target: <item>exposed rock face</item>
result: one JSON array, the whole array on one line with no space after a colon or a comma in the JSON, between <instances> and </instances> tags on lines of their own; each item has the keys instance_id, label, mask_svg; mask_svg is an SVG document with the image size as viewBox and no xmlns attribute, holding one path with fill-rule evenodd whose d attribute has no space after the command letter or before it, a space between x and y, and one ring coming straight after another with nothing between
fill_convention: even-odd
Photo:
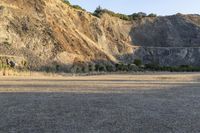
<instances>
[{"instance_id":1,"label":"exposed rock face","mask_svg":"<svg viewBox=\"0 0 200 133\"><path fill-rule=\"evenodd\" d=\"M155 18L152 22L147 19L142 20L138 26L132 29L131 35L133 44L140 46L137 52L133 53L140 58L142 58L144 62L149 63L154 63L167 66L184 65L200 65L199 55L200 53L200 16L198 15L183 15L180 14L172 16L162 17Z\"/></svg>"},{"instance_id":2,"label":"exposed rock face","mask_svg":"<svg viewBox=\"0 0 200 133\"><path fill-rule=\"evenodd\" d=\"M165 17L147 18L135 21L125 21L105 14L100 18L95 17L89 13L75 9L65 4L60 0L0 0L0 51L1 55L10 55L17 56L27 59L30 69L40 69L46 66L55 66L59 65L62 69L67 69L75 63L78 62L104 62L109 63L122 61L123 62L132 62L136 58L141 58L145 63L154 62L164 65L178 65L183 64L200 65L199 58L200 49L198 48L200 44L200 16L196 15L178 15Z\"/></svg>"},{"instance_id":3,"label":"exposed rock face","mask_svg":"<svg viewBox=\"0 0 200 133\"><path fill-rule=\"evenodd\" d=\"M195 18L199 20L199 25L200 23L200 16L194 15L190 15L190 19L188 21L187 17L189 16L177 15L173 15L175 16L160 17L156 18L153 22L149 22L148 20L142 20L145 22L141 22L140 25L133 29L132 34L132 38L134 43L140 46L159 47L192 47L199 46L200 40L200 28L196 23L192 22Z\"/></svg>"},{"instance_id":4,"label":"exposed rock face","mask_svg":"<svg viewBox=\"0 0 200 133\"><path fill-rule=\"evenodd\" d=\"M155 64L159 64L163 66L172 66L189 65L198 66L200 63L200 48L198 47L141 47L134 53L133 58L139 58L143 60L146 64L151 63Z\"/></svg>"}]
</instances>

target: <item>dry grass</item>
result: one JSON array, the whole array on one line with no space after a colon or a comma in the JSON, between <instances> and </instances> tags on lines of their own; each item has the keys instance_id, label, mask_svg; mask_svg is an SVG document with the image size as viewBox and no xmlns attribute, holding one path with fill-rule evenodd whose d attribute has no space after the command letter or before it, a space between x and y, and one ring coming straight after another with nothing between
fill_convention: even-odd
<instances>
[{"instance_id":1,"label":"dry grass","mask_svg":"<svg viewBox=\"0 0 200 133\"><path fill-rule=\"evenodd\" d=\"M57 75L50 76L39 73L34 73L33 76L8 76L0 77L0 132L4 133L17 132L24 133L28 132L47 133L53 133L57 132L62 133L132 133L134 132L139 133L141 132L156 133L177 132L175 133L199 132L200 120L200 88L200 73L157 73L119 74L92 76L70 76L65 75L55 76Z\"/></svg>"},{"instance_id":2,"label":"dry grass","mask_svg":"<svg viewBox=\"0 0 200 133\"><path fill-rule=\"evenodd\" d=\"M200 78L200 73L151 73L143 74L145 73L125 74L99 75L87 76L75 76L64 74L58 74L29 72L30 73L20 73L19 75L9 76L4 76L0 77L0 92L74 92L81 93L79 92L94 93L98 92L107 93L118 93L129 92L132 90L141 90L158 89L162 89L167 87L176 86L198 86Z\"/></svg>"},{"instance_id":3,"label":"dry grass","mask_svg":"<svg viewBox=\"0 0 200 133\"><path fill-rule=\"evenodd\" d=\"M200 73L146 73L118 74L91 76L73 76L66 74L38 73L39 72L20 72L12 70L7 70L4 72L0 71L0 75L6 75L0 77L0 133L138 133L195 133L200 132L200 82ZM100 20L87 13L83 13L66 6L59 0L0 0L1 4L6 7L1 16L2 20L0 34L1 38L7 38L12 42L19 41L7 50L1 49L1 53L21 55L22 53L32 65L37 67L46 64L52 64L52 58L55 58L54 62L60 62L63 64L72 64L77 58L77 61L106 60L115 60L113 53L117 54L120 48L122 54L134 53L139 53L141 47L135 48L129 46L130 38L130 32L137 24L121 21L116 18L105 16ZM180 51L174 53L170 48L172 57L180 57L176 54L182 54ZM24 23L28 23L28 32L22 31ZM194 55L197 57L190 57L198 60L198 53ZM29 51L33 44L35 50ZM182 23L182 19L177 18L177 21ZM123 45L115 40L122 40ZM153 48L146 48L147 52ZM41 34L41 30L47 31ZM191 25L186 25L192 29ZM112 29L107 30L107 26ZM30 49L25 49L28 45ZM40 55L37 59L35 55ZM55 46L55 40L57 45L60 47ZM161 48L155 48L156 50ZM59 55L54 53L60 53Z\"/></svg>"}]
</instances>

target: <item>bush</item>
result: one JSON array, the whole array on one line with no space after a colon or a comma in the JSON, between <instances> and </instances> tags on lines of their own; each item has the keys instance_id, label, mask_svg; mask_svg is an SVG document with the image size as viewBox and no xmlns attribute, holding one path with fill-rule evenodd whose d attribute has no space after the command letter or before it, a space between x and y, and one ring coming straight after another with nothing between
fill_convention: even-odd
<instances>
[{"instance_id":1,"label":"bush","mask_svg":"<svg viewBox=\"0 0 200 133\"><path fill-rule=\"evenodd\" d=\"M81 73L83 68L81 66L77 65L73 65L71 69L71 72L74 73Z\"/></svg>"},{"instance_id":2,"label":"bush","mask_svg":"<svg viewBox=\"0 0 200 133\"><path fill-rule=\"evenodd\" d=\"M68 5L72 5L71 4L68 0L63 0L64 3Z\"/></svg>"},{"instance_id":3,"label":"bush","mask_svg":"<svg viewBox=\"0 0 200 133\"><path fill-rule=\"evenodd\" d=\"M156 71L163 71L178 72L191 72L200 71L200 66L191 66L187 65L175 66L160 66L156 64L146 64L145 67L145 69Z\"/></svg>"},{"instance_id":4,"label":"bush","mask_svg":"<svg viewBox=\"0 0 200 133\"><path fill-rule=\"evenodd\" d=\"M55 66L56 72L60 71L60 65L56 64L58 65Z\"/></svg>"},{"instance_id":5,"label":"bush","mask_svg":"<svg viewBox=\"0 0 200 133\"><path fill-rule=\"evenodd\" d=\"M99 17L102 15L103 9L102 10L101 6L98 6L94 12L93 15Z\"/></svg>"},{"instance_id":6,"label":"bush","mask_svg":"<svg viewBox=\"0 0 200 133\"><path fill-rule=\"evenodd\" d=\"M82 67L82 72L84 73L88 73L89 72L89 68L87 64L83 64Z\"/></svg>"},{"instance_id":7,"label":"bush","mask_svg":"<svg viewBox=\"0 0 200 133\"><path fill-rule=\"evenodd\" d=\"M141 12L137 13L133 13L132 15L129 15L130 20L136 20L141 19L148 16L146 15L148 14Z\"/></svg>"},{"instance_id":8,"label":"bush","mask_svg":"<svg viewBox=\"0 0 200 133\"><path fill-rule=\"evenodd\" d=\"M147 14L142 12L136 13L131 14L133 15L127 15L119 13L116 13L107 9L104 9L100 6L98 6L94 12L93 15L97 17L100 17L105 13L109 14L111 16L120 18L120 19L128 21L140 19L146 17L156 17L157 15L152 13L147 16ZM75 9L81 10L84 11L86 10L81 7L82 6L76 5L71 5L71 3L67 0L63 0L64 3L74 8Z\"/></svg>"},{"instance_id":9,"label":"bush","mask_svg":"<svg viewBox=\"0 0 200 133\"><path fill-rule=\"evenodd\" d=\"M160 70L160 66L158 64L150 63L151 64L147 64L145 65L145 69L154 70Z\"/></svg>"},{"instance_id":10,"label":"bush","mask_svg":"<svg viewBox=\"0 0 200 133\"><path fill-rule=\"evenodd\" d=\"M147 16L149 17L157 17L157 15L152 13Z\"/></svg>"},{"instance_id":11,"label":"bush","mask_svg":"<svg viewBox=\"0 0 200 133\"><path fill-rule=\"evenodd\" d=\"M86 10L81 7L82 6L76 5L71 5L71 3L67 0L63 0L64 3L72 7L72 8L84 11Z\"/></svg>"},{"instance_id":12,"label":"bush","mask_svg":"<svg viewBox=\"0 0 200 133\"><path fill-rule=\"evenodd\" d=\"M131 71L138 71L139 70L137 66L134 64L128 64L128 70Z\"/></svg>"},{"instance_id":13,"label":"bush","mask_svg":"<svg viewBox=\"0 0 200 133\"><path fill-rule=\"evenodd\" d=\"M105 13L109 14L110 16L117 17L123 20L127 20L128 21L141 19L147 17L157 17L157 15L152 13L148 15L147 14L142 12L134 13L130 15L120 14L121 13L116 13L107 9L104 9L100 6L98 6L94 12L93 15L99 17Z\"/></svg>"},{"instance_id":14,"label":"bush","mask_svg":"<svg viewBox=\"0 0 200 133\"><path fill-rule=\"evenodd\" d=\"M95 65L93 64L89 64L88 67L89 71L91 72L95 71Z\"/></svg>"},{"instance_id":15,"label":"bush","mask_svg":"<svg viewBox=\"0 0 200 133\"><path fill-rule=\"evenodd\" d=\"M23 60L22 59L21 64L23 67L27 67L28 65L27 61Z\"/></svg>"},{"instance_id":16,"label":"bush","mask_svg":"<svg viewBox=\"0 0 200 133\"><path fill-rule=\"evenodd\" d=\"M51 70L51 68L46 66L41 69L46 72L50 72Z\"/></svg>"},{"instance_id":17,"label":"bush","mask_svg":"<svg viewBox=\"0 0 200 133\"><path fill-rule=\"evenodd\" d=\"M76 5L72 5L73 8L84 11L86 10L81 7L82 6Z\"/></svg>"},{"instance_id":18,"label":"bush","mask_svg":"<svg viewBox=\"0 0 200 133\"><path fill-rule=\"evenodd\" d=\"M121 65L122 64L115 64L116 71L118 71L122 70Z\"/></svg>"},{"instance_id":19,"label":"bush","mask_svg":"<svg viewBox=\"0 0 200 133\"><path fill-rule=\"evenodd\" d=\"M115 71L114 67L111 65L106 65L106 69L108 72L112 72Z\"/></svg>"},{"instance_id":20,"label":"bush","mask_svg":"<svg viewBox=\"0 0 200 133\"><path fill-rule=\"evenodd\" d=\"M102 64L96 64L95 67L95 71L97 71L102 72L102 71L106 72L107 71L105 66Z\"/></svg>"},{"instance_id":21,"label":"bush","mask_svg":"<svg viewBox=\"0 0 200 133\"><path fill-rule=\"evenodd\" d=\"M142 65L142 61L139 59L135 59L134 62L135 65L139 67L140 66Z\"/></svg>"},{"instance_id":22,"label":"bush","mask_svg":"<svg viewBox=\"0 0 200 133\"><path fill-rule=\"evenodd\" d=\"M115 64L116 70L117 71L129 71L129 69L128 64L118 63L120 64Z\"/></svg>"},{"instance_id":23,"label":"bush","mask_svg":"<svg viewBox=\"0 0 200 133\"><path fill-rule=\"evenodd\" d=\"M99 17L105 13L109 14L110 16L117 17L123 20L127 20L128 21L141 19L147 17L157 17L157 15L152 13L148 15L147 14L142 12L134 13L132 15L128 15L117 13L114 12L107 9L104 9L100 6L98 6L94 12L93 15Z\"/></svg>"},{"instance_id":24,"label":"bush","mask_svg":"<svg viewBox=\"0 0 200 133\"><path fill-rule=\"evenodd\" d=\"M105 13L109 14L110 16L117 17L123 20L129 20L129 19L128 15L120 14L121 13L116 13L107 9L102 9L101 6L98 6L94 12L93 15L98 17L102 17L100 16L103 15Z\"/></svg>"}]
</instances>

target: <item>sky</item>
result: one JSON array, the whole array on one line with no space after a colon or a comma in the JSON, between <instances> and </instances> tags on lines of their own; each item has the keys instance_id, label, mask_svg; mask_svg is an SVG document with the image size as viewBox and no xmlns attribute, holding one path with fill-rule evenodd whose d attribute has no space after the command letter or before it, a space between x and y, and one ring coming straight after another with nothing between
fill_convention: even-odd
<instances>
[{"instance_id":1,"label":"sky","mask_svg":"<svg viewBox=\"0 0 200 133\"><path fill-rule=\"evenodd\" d=\"M96 7L100 5L102 8L106 8L115 12L120 13L126 14L130 14L138 12L144 12L149 14L150 13L155 13L159 15L170 15L178 13L189 14L200 14L200 0L69 0L72 4L79 5L88 11L93 12L96 8Z\"/></svg>"}]
</instances>

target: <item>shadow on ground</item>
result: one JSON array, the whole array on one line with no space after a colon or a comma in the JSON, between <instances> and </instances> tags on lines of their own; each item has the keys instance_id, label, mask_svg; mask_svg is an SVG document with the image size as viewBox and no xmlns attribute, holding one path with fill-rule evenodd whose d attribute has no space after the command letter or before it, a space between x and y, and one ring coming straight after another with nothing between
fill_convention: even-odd
<instances>
[{"instance_id":1,"label":"shadow on ground","mask_svg":"<svg viewBox=\"0 0 200 133\"><path fill-rule=\"evenodd\" d=\"M110 133L131 133L136 132L141 133L165 133L170 132L187 133L200 132L200 91L199 87L182 87L178 87L156 90L132 90L128 93L78 93L32 93L34 92L26 93L0 93L0 132L5 133L29 133L27 132L36 133Z\"/></svg>"}]
</instances>

